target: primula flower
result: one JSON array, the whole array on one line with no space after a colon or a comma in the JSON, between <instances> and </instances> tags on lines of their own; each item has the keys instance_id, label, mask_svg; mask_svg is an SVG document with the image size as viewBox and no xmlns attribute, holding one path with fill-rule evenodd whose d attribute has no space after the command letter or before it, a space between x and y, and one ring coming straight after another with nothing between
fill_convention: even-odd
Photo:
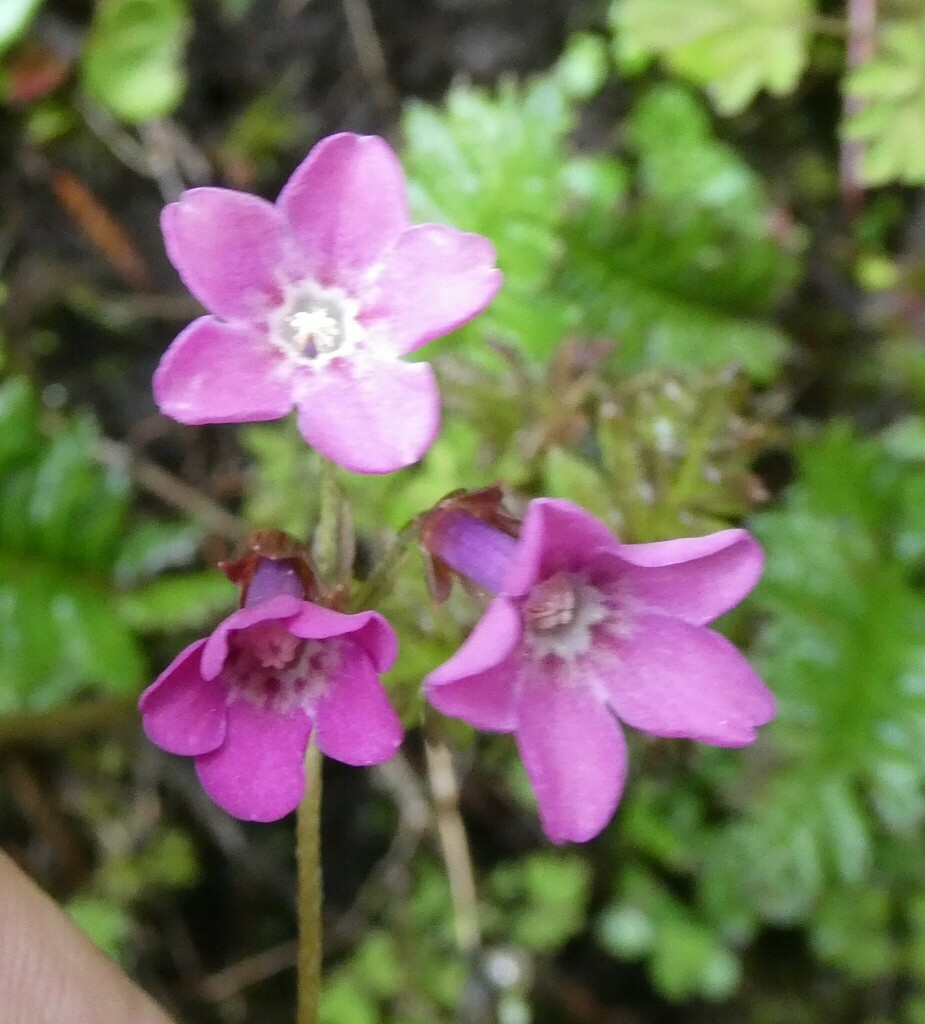
<instances>
[{"instance_id":1,"label":"primula flower","mask_svg":"<svg viewBox=\"0 0 925 1024\"><path fill-rule=\"evenodd\" d=\"M282 417L296 406L300 433L323 455L352 471L385 473L416 462L431 445L439 427L439 393L429 364L404 362L399 358L458 327L485 309L501 284L494 248L486 238L437 224L410 225L403 172L394 153L381 138L343 133L321 140L293 173L275 204L249 194L213 187L191 189L163 210L162 225L168 256L189 289L212 314L190 323L165 353L154 377L155 398L163 413L185 424L266 420Z\"/></svg>"},{"instance_id":2,"label":"primula flower","mask_svg":"<svg viewBox=\"0 0 925 1024\"><path fill-rule=\"evenodd\" d=\"M616 811L626 776L626 747L619 721L656 736L688 738L719 746L738 747L754 741L756 727L769 722L775 710L773 697L731 642L704 626L736 604L756 585L764 562L760 546L745 530L729 529L703 537L644 544L622 544L594 516L565 500L541 499L530 503L518 540L482 519L444 504L421 533L431 553L496 596L459 652L425 679L427 697L436 708L484 730L513 733L537 798L543 828L553 841L584 841L596 836Z\"/></svg>"},{"instance_id":3,"label":"primula flower","mask_svg":"<svg viewBox=\"0 0 925 1024\"><path fill-rule=\"evenodd\" d=\"M297 807L305 791L304 759L311 732L323 754L352 765L370 765L389 759L402 741L402 727L377 677L393 664L397 650L396 636L386 620L375 612L346 615L304 600L304 585L292 560L260 558L247 588L244 607L227 617L210 636L189 645L142 695L139 702L145 732L154 743L172 753L194 757L197 773L205 790L218 805L237 818L264 822L279 819Z\"/></svg>"}]
</instances>

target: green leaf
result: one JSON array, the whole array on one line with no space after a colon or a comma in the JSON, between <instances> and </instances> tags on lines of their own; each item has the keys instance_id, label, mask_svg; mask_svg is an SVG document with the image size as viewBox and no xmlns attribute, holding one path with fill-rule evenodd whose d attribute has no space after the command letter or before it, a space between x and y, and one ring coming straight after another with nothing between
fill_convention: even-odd
<instances>
[{"instance_id":1,"label":"green leaf","mask_svg":"<svg viewBox=\"0 0 925 1024\"><path fill-rule=\"evenodd\" d=\"M717 829L703 848L699 897L706 910L725 925L745 907L751 917L791 926L809 923L819 951L859 978L874 977L893 953L884 922L899 912L904 900L902 883L895 879L896 905L857 906L857 927L837 908L855 905L861 892L873 892L881 877L908 872L915 887L922 860L910 852L909 837L922 828L925 767L925 599L910 551L923 552L925 529L915 431L883 440L858 437L850 424L836 423L798 445L799 474L778 507L754 517L751 526L769 553L765 576L748 604L762 623L752 655L757 668L773 687L778 703L778 718L762 731L762 750L755 748L754 779L728 781L729 795L743 808L740 816ZM704 762L719 767L721 755L711 754Z\"/></svg>"},{"instance_id":2,"label":"green leaf","mask_svg":"<svg viewBox=\"0 0 925 1024\"><path fill-rule=\"evenodd\" d=\"M419 218L446 222L490 237L497 249L499 266L505 275L505 286L476 326L464 329L459 338L469 346L493 333L514 342L535 357L549 353L566 331L565 312L545 291L558 251L557 227L565 210L562 170L565 160L564 141L574 117L562 84L552 76L537 80L522 91L511 82L503 83L496 96L463 85L451 89L443 111L420 104L409 105L403 122L407 143L404 156L413 208Z\"/></svg>"},{"instance_id":3,"label":"green leaf","mask_svg":"<svg viewBox=\"0 0 925 1024\"><path fill-rule=\"evenodd\" d=\"M187 564L192 560L197 552L203 536L202 528L182 520L172 521L149 520L135 526L130 534L120 543L114 567L115 577L120 585L125 586L155 575L165 569Z\"/></svg>"},{"instance_id":4,"label":"green leaf","mask_svg":"<svg viewBox=\"0 0 925 1024\"><path fill-rule=\"evenodd\" d=\"M36 15L44 0L4 0L0 7L0 54L10 47L25 31L31 21Z\"/></svg>"},{"instance_id":5,"label":"green leaf","mask_svg":"<svg viewBox=\"0 0 925 1024\"><path fill-rule=\"evenodd\" d=\"M582 927L584 912L590 893L590 879L587 865L580 857L562 854L540 853L516 863L497 867L489 879L489 887L504 922L504 932L511 935L522 948L537 952L552 952L559 948Z\"/></svg>"},{"instance_id":6,"label":"green leaf","mask_svg":"<svg viewBox=\"0 0 925 1024\"><path fill-rule=\"evenodd\" d=\"M40 435L38 427L38 407L33 392L25 378L14 377L0 383L0 474L16 464L26 461L33 455L40 445Z\"/></svg>"},{"instance_id":7,"label":"green leaf","mask_svg":"<svg viewBox=\"0 0 925 1024\"><path fill-rule=\"evenodd\" d=\"M136 632L205 625L232 603L233 589L216 574L167 577L131 593L118 589L115 580L127 587L165 565L190 560L200 533L183 523L147 521L129 533L130 481L124 470L101 466L97 458L97 431L87 418L58 417L53 429L45 429L34 393L25 380L13 378L0 385L0 713L53 708L86 688L122 695L134 693L150 673Z\"/></svg>"},{"instance_id":8,"label":"green leaf","mask_svg":"<svg viewBox=\"0 0 925 1024\"><path fill-rule=\"evenodd\" d=\"M813 0L707 0L694 4L684 0L614 0L611 10L618 61L629 72L636 71L645 59L658 56L676 74L706 88L717 109L728 114L743 111L762 89L781 96L794 90L807 64L810 24L814 9Z\"/></svg>"},{"instance_id":9,"label":"green leaf","mask_svg":"<svg viewBox=\"0 0 925 1024\"><path fill-rule=\"evenodd\" d=\"M125 943L129 936L132 922L128 909L110 900L88 894L75 896L66 906L67 913L92 942L110 957L117 960L121 957Z\"/></svg>"},{"instance_id":10,"label":"green leaf","mask_svg":"<svg viewBox=\"0 0 925 1024\"><path fill-rule=\"evenodd\" d=\"M617 899L607 907L597 921L595 932L600 947L618 958L628 959L647 958L656 987L668 999L678 1001L698 996L716 1000L726 999L734 992L740 982L741 970L737 958L708 925L702 922L658 880L643 869L632 867L622 871L622 880Z\"/></svg>"},{"instance_id":11,"label":"green leaf","mask_svg":"<svg viewBox=\"0 0 925 1024\"><path fill-rule=\"evenodd\" d=\"M189 18L184 0L103 0L97 9L81 64L81 74L84 87L93 98L126 122L139 122L168 115L176 108L182 98L186 83L181 61L189 29Z\"/></svg>"},{"instance_id":12,"label":"green leaf","mask_svg":"<svg viewBox=\"0 0 925 1024\"><path fill-rule=\"evenodd\" d=\"M861 175L866 184L875 186L894 181L917 185L925 181L925 27L920 20L886 26L877 36L876 52L872 58L849 74L844 87L848 96L858 102L842 128L845 137L863 144Z\"/></svg>"},{"instance_id":13,"label":"green leaf","mask_svg":"<svg viewBox=\"0 0 925 1024\"><path fill-rule=\"evenodd\" d=\"M183 629L208 628L224 613L231 611L237 599L237 592L221 574L216 572L204 572L170 576L163 576L122 596L119 601L120 615L134 629L143 632L171 631Z\"/></svg>"},{"instance_id":14,"label":"green leaf","mask_svg":"<svg viewBox=\"0 0 925 1024\"><path fill-rule=\"evenodd\" d=\"M804 237L798 228L785 228L778 239L769 234L768 225L774 222L774 208L761 180L730 147L716 139L700 103L680 86L660 86L645 94L627 121L627 138L637 157L637 195L616 211L611 196L590 196L565 226L566 254L556 284L578 311L575 327L581 334L612 336L620 342L616 357L625 368L642 365L718 367L736 361L757 381L770 381L788 351L788 339L768 317L776 303L796 282Z\"/></svg>"}]
</instances>

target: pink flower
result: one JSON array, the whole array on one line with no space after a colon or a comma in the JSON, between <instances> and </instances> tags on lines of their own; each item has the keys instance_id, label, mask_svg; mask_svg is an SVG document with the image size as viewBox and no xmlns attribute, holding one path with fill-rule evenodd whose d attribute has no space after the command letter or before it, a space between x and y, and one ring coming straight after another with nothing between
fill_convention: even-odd
<instances>
[{"instance_id":1,"label":"pink flower","mask_svg":"<svg viewBox=\"0 0 925 1024\"><path fill-rule=\"evenodd\" d=\"M194 757L199 780L210 797L229 814L245 820L274 821L297 808L305 789L304 759L310 734L315 729L315 742L325 755L352 765L370 765L389 759L402 741L402 727L376 675L391 667L397 652L396 636L385 619L372 611L348 616L304 600L302 585L290 562L261 559L247 591L245 606L225 619L210 636L189 645L142 695L139 704L146 734L155 744L172 753Z\"/></svg>"},{"instance_id":2,"label":"pink flower","mask_svg":"<svg viewBox=\"0 0 925 1024\"><path fill-rule=\"evenodd\" d=\"M436 224L410 225L402 170L394 153L381 138L344 133L328 137L317 144L287 182L275 204L252 195L219 188L194 188L163 210L162 225L168 255L188 288L212 314L190 323L167 350L153 378L156 401L166 415L187 424L268 420L284 416L296 405L299 428L307 442L332 461L357 472L384 473L416 462L432 444L439 425L439 393L429 364L403 362L400 357L459 327L485 309L501 285L493 245L485 238Z\"/></svg>"},{"instance_id":3,"label":"pink flower","mask_svg":"<svg viewBox=\"0 0 925 1024\"><path fill-rule=\"evenodd\" d=\"M513 732L537 798L543 828L553 841L585 841L597 835L615 812L626 777L626 746L618 720L656 736L688 738L719 746L738 747L754 741L756 727L767 723L775 713L774 698L731 642L704 626L742 600L756 584L764 562L760 546L747 532L733 528L703 537L644 544L622 544L593 516L565 500L540 499L530 503L519 540L462 511L444 511L429 526L429 551L497 596L458 653L424 680L429 701L442 712L489 731Z\"/></svg>"}]
</instances>

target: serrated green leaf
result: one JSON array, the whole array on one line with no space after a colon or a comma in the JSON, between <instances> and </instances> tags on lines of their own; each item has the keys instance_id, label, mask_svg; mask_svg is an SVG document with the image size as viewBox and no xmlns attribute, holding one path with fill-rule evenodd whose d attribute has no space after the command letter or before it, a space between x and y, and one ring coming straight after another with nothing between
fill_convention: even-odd
<instances>
[{"instance_id":1,"label":"serrated green leaf","mask_svg":"<svg viewBox=\"0 0 925 1024\"><path fill-rule=\"evenodd\" d=\"M409 105L403 121L407 144L404 155L413 207L422 219L444 221L491 238L498 250L498 264L505 275L505 286L475 327L465 328L459 341L479 353L482 339L493 333L516 343L533 356L547 355L566 332L565 310L545 293L545 286L560 250L556 230L564 211L562 169L565 161L564 142L574 116L561 83L553 77L538 79L523 91L510 82L503 84L496 95L464 86L451 89L442 112L420 104Z\"/></svg>"},{"instance_id":2,"label":"serrated green leaf","mask_svg":"<svg viewBox=\"0 0 925 1024\"><path fill-rule=\"evenodd\" d=\"M861 175L866 184L874 186L896 181L917 184L925 181L925 26L917 21L886 26L877 36L876 51L871 59L855 69L847 76L844 87L848 96L857 101L843 128L845 137L863 144Z\"/></svg>"},{"instance_id":3,"label":"serrated green leaf","mask_svg":"<svg viewBox=\"0 0 925 1024\"><path fill-rule=\"evenodd\" d=\"M184 0L105 0L98 6L82 59L81 72L83 84L91 96L126 122L139 122L171 113L181 101L186 82L181 60L189 29L189 18Z\"/></svg>"},{"instance_id":4,"label":"serrated green leaf","mask_svg":"<svg viewBox=\"0 0 925 1024\"><path fill-rule=\"evenodd\" d=\"M611 10L618 59L627 71L637 71L641 58L659 57L675 73L706 88L717 109L729 114L741 111L764 89L781 96L794 90L807 64L810 20L814 10L814 0L706 0L693 5L686 0L614 0Z\"/></svg>"},{"instance_id":5,"label":"serrated green leaf","mask_svg":"<svg viewBox=\"0 0 925 1024\"><path fill-rule=\"evenodd\" d=\"M556 284L580 311L575 329L588 336L605 335L619 340L616 358L624 368L641 365L716 367L738 362L757 381L771 380L789 348L784 332L766 318L775 300L795 283L803 234L791 228L777 241L768 234L774 211L762 182L731 148L716 139L701 105L681 86L660 86L645 95L628 118L627 136L637 155L637 198L615 213L608 200L593 196L564 229L567 253Z\"/></svg>"}]
</instances>

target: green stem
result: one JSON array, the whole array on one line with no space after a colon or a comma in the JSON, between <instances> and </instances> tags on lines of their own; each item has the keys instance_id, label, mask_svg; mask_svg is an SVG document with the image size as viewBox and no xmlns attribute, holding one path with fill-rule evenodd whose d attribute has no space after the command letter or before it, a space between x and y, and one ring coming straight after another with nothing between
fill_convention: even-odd
<instances>
[{"instance_id":1,"label":"green stem","mask_svg":"<svg viewBox=\"0 0 925 1024\"><path fill-rule=\"evenodd\" d=\"M318 516L312 547L313 560L323 583L328 588L336 588L344 585L351 574L353 558L353 535L349 512L337 474L336 467L326 459L320 459L318 478L319 501Z\"/></svg>"},{"instance_id":2,"label":"green stem","mask_svg":"<svg viewBox=\"0 0 925 1024\"><path fill-rule=\"evenodd\" d=\"M320 848L320 823L322 767L322 754L312 741L306 753L306 791L297 813L298 917L299 940L297 965L298 971L297 987L298 1003L297 1024L317 1024L322 976L322 874Z\"/></svg>"}]
</instances>

